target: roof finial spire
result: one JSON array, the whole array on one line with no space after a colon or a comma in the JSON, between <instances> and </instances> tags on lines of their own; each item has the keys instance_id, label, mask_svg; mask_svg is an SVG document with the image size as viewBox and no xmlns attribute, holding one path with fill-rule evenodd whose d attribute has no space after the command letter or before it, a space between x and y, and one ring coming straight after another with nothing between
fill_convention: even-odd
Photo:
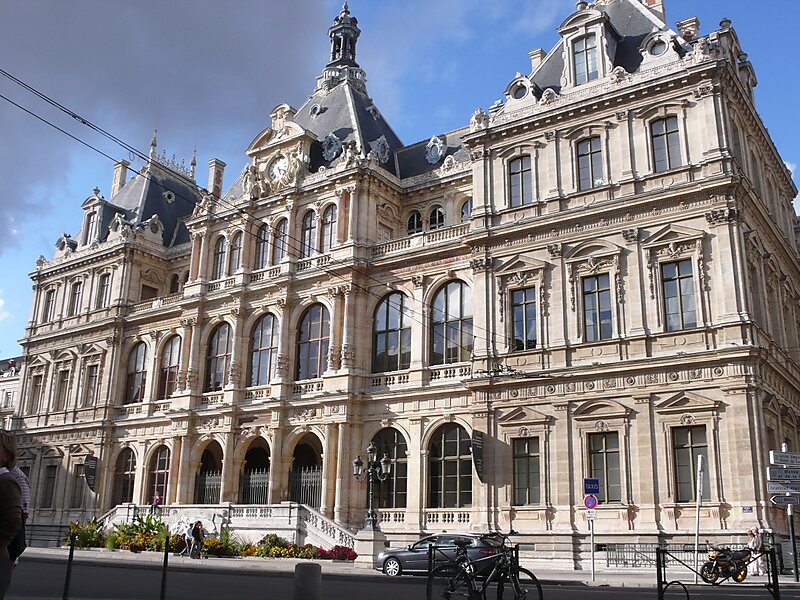
<instances>
[{"instance_id":1,"label":"roof finial spire","mask_svg":"<svg viewBox=\"0 0 800 600\"><path fill-rule=\"evenodd\" d=\"M149 159L153 161L156 157L157 139L157 129L155 129L150 143Z\"/></svg>"},{"instance_id":2,"label":"roof finial spire","mask_svg":"<svg viewBox=\"0 0 800 600\"><path fill-rule=\"evenodd\" d=\"M191 179L195 180L196 170L197 161L196 158L196 145L194 146L192 158L190 164L190 175Z\"/></svg>"},{"instance_id":3,"label":"roof finial spire","mask_svg":"<svg viewBox=\"0 0 800 600\"><path fill-rule=\"evenodd\" d=\"M349 9L348 2L349 1L345 0L344 1L342 9L342 13L349 14Z\"/></svg>"}]
</instances>

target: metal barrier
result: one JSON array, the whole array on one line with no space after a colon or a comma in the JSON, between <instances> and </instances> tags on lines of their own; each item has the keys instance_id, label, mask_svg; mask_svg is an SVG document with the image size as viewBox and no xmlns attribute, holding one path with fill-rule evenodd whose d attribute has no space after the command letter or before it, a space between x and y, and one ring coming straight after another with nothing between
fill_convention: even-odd
<instances>
[{"instance_id":1,"label":"metal barrier","mask_svg":"<svg viewBox=\"0 0 800 600\"><path fill-rule=\"evenodd\" d=\"M25 527L26 545L32 547L56 547L60 546L65 542L69 532L69 527L63 525L35 524L28 522Z\"/></svg>"},{"instance_id":2,"label":"metal barrier","mask_svg":"<svg viewBox=\"0 0 800 600\"><path fill-rule=\"evenodd\" d=\"M682 566L692 573L702 578L701 573L693 568L694 552L691 552L692 556L686 560L691 560L692 564L675 555L670 551L659 546L656 550L656 574L658 594L658 600L663 600L667 589L673 586L682 588L687 600L690 598L689 590L685 584L678 580L668 580L666 570L668 561L672 566ZM744 564L745 568L763 556L767 562L767 572L768 578L767 583L763 586L775 600L780 600L780 587L778 575L778 566L774 548L769 548L760 553L752 554L749 561ZM719 585L732 577L735 573L720 578L710 585ZM681 551L685 555L689 550L685 548ZM691 545L692 551L695 546ZM705 556L702 561L705 562Z\"/></svg>"}]
</instances>

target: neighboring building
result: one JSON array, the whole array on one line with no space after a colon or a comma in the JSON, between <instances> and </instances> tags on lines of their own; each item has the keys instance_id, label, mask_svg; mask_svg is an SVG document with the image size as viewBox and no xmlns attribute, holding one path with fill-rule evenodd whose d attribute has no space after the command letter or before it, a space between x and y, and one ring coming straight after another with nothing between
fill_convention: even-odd
<instances>
[{"instance_id":1,"label":"neighboring building","mask_svg":"<svg viewBox=\"0 0 800 600\"><path fill-rule=\"evenodd\" d=\"M17 405L20 389L20 371L19 366L21 358L16 357L7 359L0 359L0 415L1 427L5 429L10 429L13 425L12 419Z\"/></svg>"},{"instance_id":2,"label":"neighboring building","mask_svg":"<svg viewBox=\"0 0 800 600\"><path fill-rule=\"evenodd\" d=\"M669 28L661 0L600 0L584 3L561 24L553 51L531 51L532 75L517 75L504 90L504 101L475 112L463 128L405 147L366 93L366 77L356 61L357 24L346 5L330 29L331 55L309 100L297 110L283 103L245 151L252 162L224 193L222 162L211 160L208 192L196 186L193 173L168 164L153 149L142 174L126 181L127 163L118 163L109 200L96 191L85 201L82 231L59 239L54 258L36 262L32 315L24 338L23 387L15 421L34 488L33 522L59 522L100 514L124 502L146 504L157 489L169 504L262 505L294 500L310 505L342 527L362 524L367 492L353 479L351 463L371 441L395 460L393 474L379 489L381 526L395 545L429 531L516 529L539 556L579 562L589 536L582 504L584 476L601 479L596 542L683 540L694 530L696 456L707 458L700 521L703 538L729 539L756 525L784 534L785 512L770 505L765 479L768 452L784 441L797 451L800 408L800 269L792 203L797 191L754 106L755 74L729 21L704 36L693 17ZM90 453L99 458L96 495L83 489L83 462ZM476 462L476 438L482 437L482 473Z\"/></svg>"}]
</instances>

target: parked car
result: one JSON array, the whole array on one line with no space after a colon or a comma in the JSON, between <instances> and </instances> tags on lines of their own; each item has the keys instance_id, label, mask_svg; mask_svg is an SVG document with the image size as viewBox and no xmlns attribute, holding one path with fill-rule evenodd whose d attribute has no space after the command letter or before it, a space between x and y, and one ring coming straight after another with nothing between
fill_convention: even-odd
<instances>
[{"instance_id":1,"label":"parked car","mask_svg":"<svg viewBox=\"0 0 800 600\"><path fill-rule=\"evenodd\" d=\"M389 576L398 576L404 573L428 573L428 548L432 545L436 546L434 553L434 565L446 562L456 557L456 541L467 540L466 546L469 557L473 560L486 559L499 553L502 546L502 539L495 534L443 533L423 538L417 542L404 548L388 549L378 555L375 561L374 568ZM478 574L488 574L493 566L495 560L484 560L478 563Z\"/></svg>"}]
</instances>

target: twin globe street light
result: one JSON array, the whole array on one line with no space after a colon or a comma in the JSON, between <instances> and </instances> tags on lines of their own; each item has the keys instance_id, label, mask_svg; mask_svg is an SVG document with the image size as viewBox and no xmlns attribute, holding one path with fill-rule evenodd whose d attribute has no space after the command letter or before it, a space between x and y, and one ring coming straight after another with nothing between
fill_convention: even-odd
<instances>
[{"instance_id":1,"label":"twin globe street light","mask_svg":"<svg viewBox=\"0 0 800 600\"><path fill-rule=\"evenodd\" d=\"M386 481L391 474L392 461L385 452L383 458L377 461L377 449L371 441L366 451L367 453L367 460L366 464L361 460L360 454L353 462L353 474L357 481L368 481L368 510L365 525L365 529L375 531L379 531L378 516L374 506L374 483Z\"/></svg>"}]
</instances>

